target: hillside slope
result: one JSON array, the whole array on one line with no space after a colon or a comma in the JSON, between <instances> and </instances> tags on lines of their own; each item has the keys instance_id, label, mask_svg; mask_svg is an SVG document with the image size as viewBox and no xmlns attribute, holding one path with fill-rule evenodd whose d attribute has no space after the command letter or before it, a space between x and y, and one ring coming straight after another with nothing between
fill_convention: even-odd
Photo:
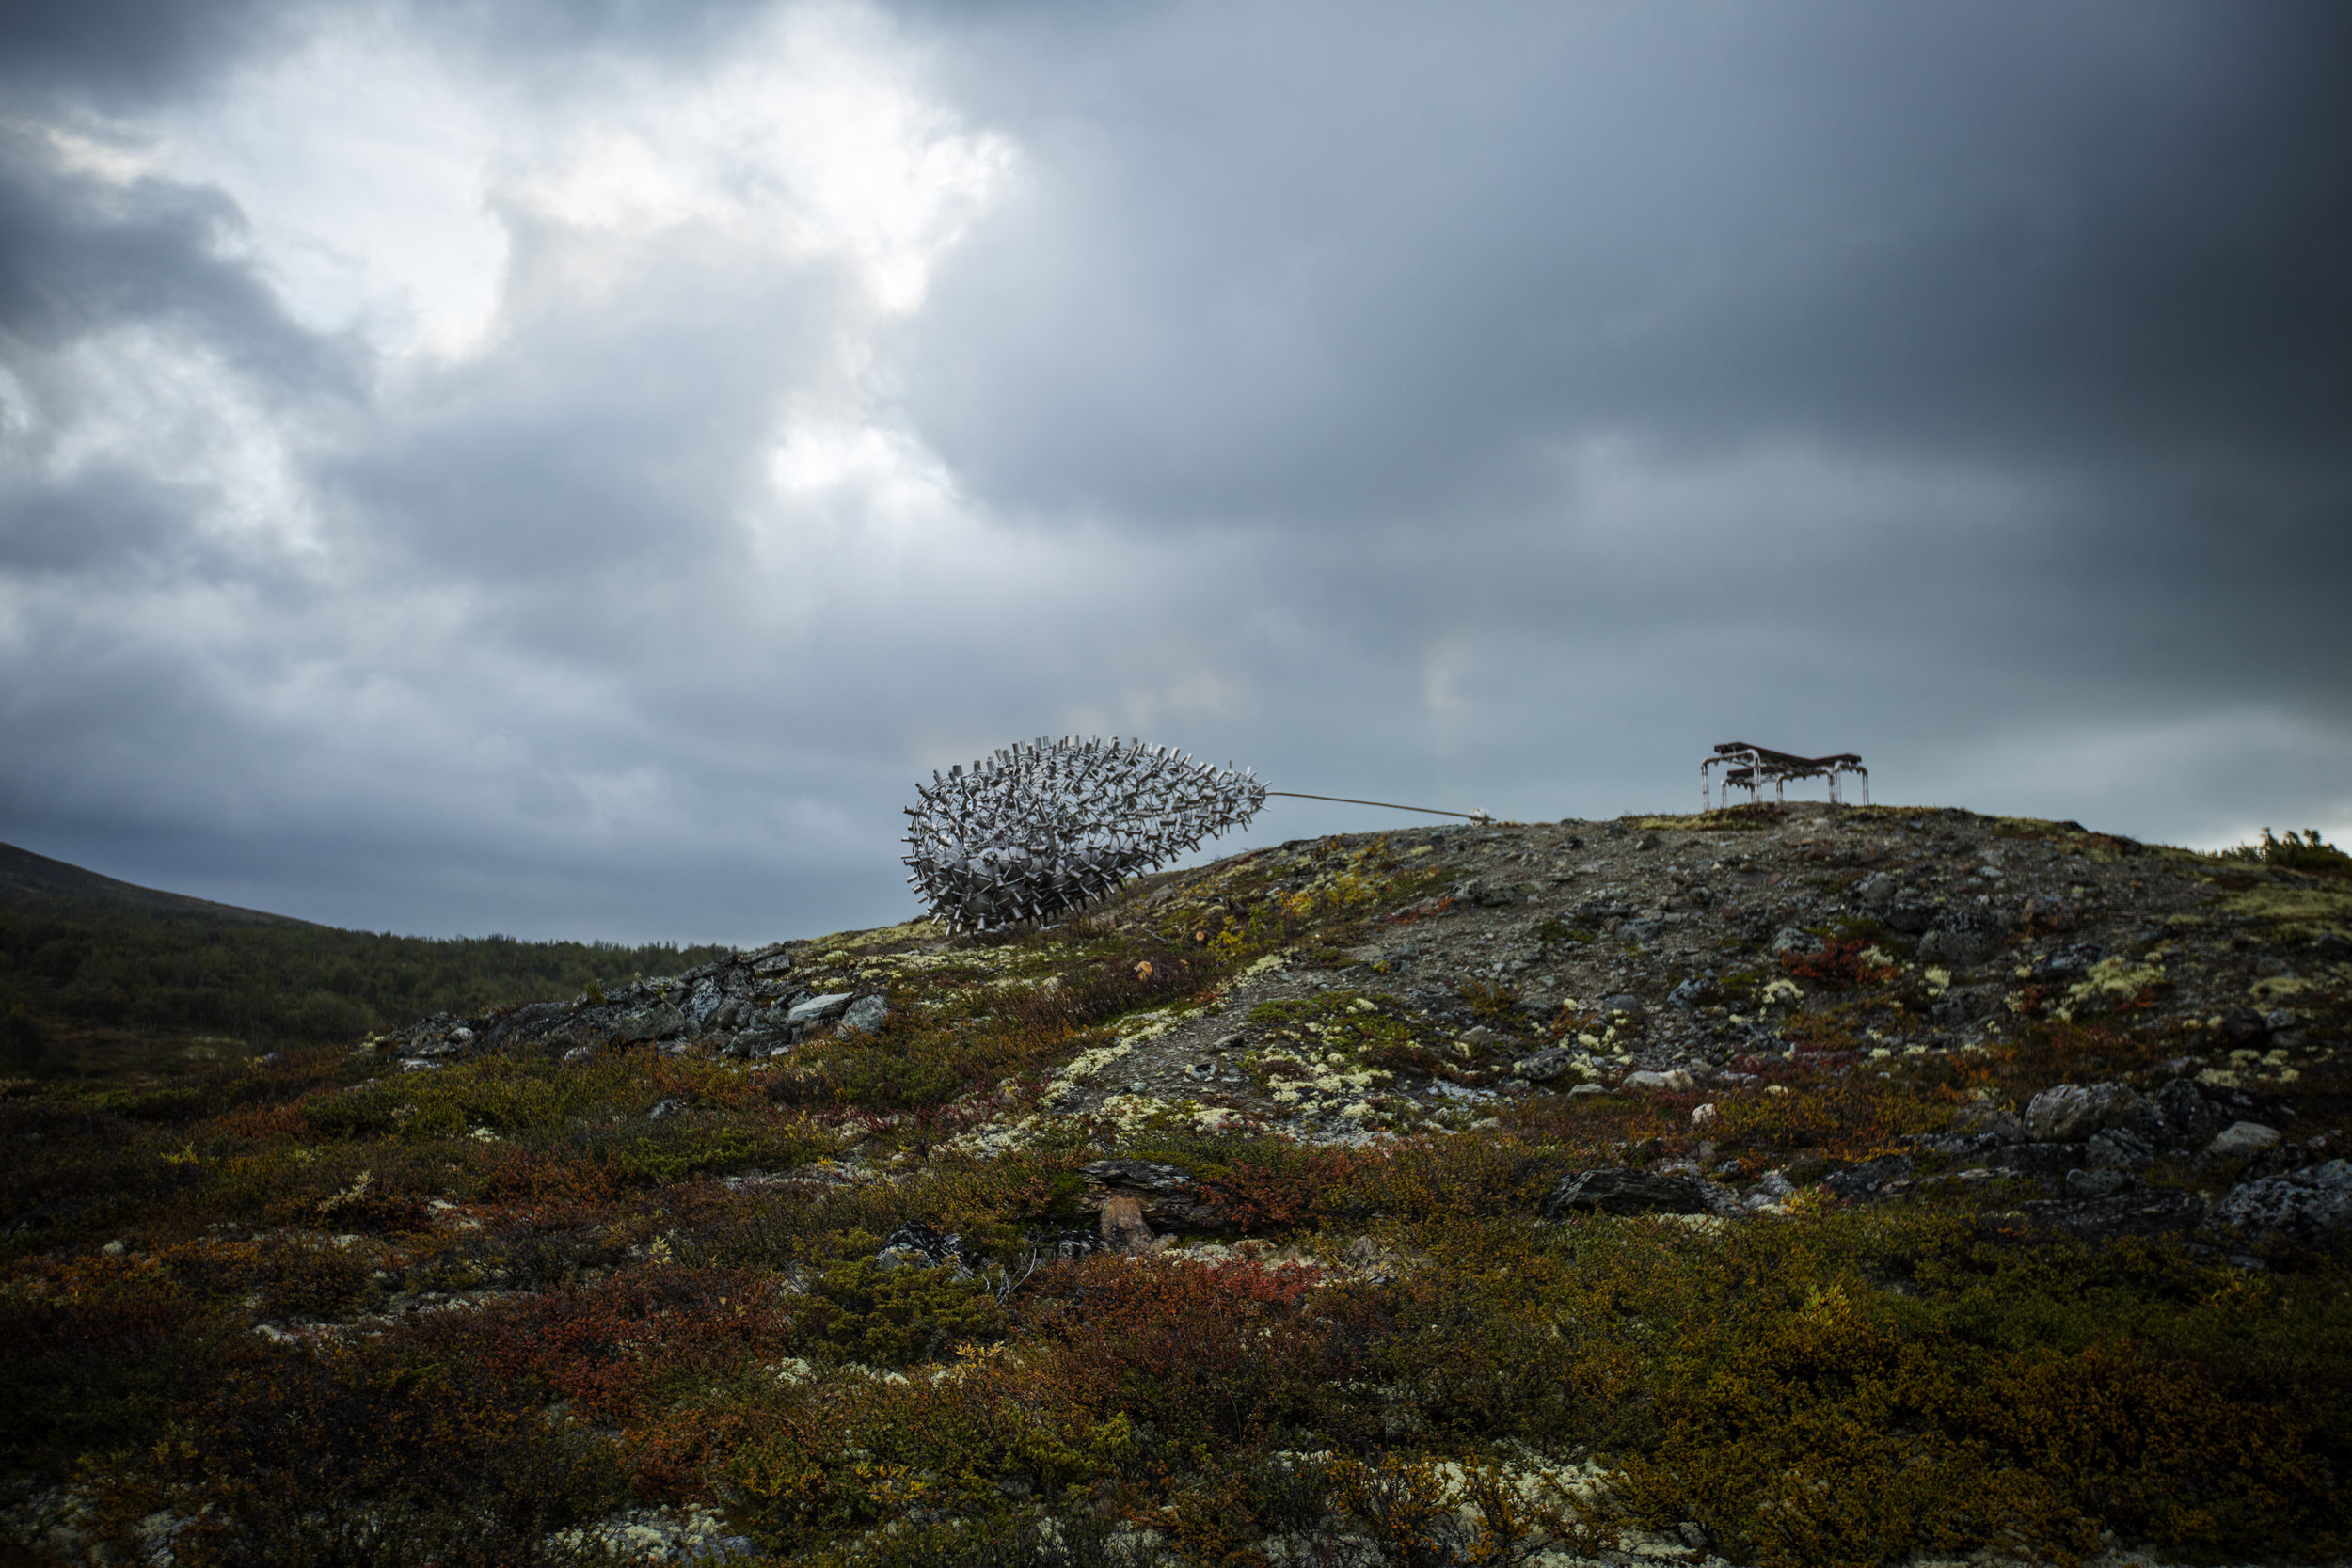
<instances>
[{"instance_id":1,"label":"hillside slope","mask_svg":"<svg viewBox=\"0 0 2352 1568\"><path fill-rule=\"evenodd\" d=\"M2352 1546L2352 1181L2342 1056L2352 1014L2352 885L2327 857L2200 857L2056 824L1933 810L1802 807L1306 840L1166 877L1059 928L954 939L919 922L721 956L675 976L623 981L135 1087L16 1085L0 1107L24 1158L8 1175L7 1370L29 1414L8 1439L20 1538L59 1550L163 1530L183 1563L328 1545L366 1519L376 1561L707 1558L849 1563L1899 1562L1993 1550L2037 1561L2335 1560Z\"/></svg>"},{"instance_id":2,"label":"hillside slope","mask_svg":"<svg viewBox=\"0 0 2352 1568\"><path fill-rule=\"evenodd\" d=\"M252 911L129 883L0 842L0 899L59 898L113 903L148 911L205 916L227 921L306 924L288 917Z\"/></svg>"},{"instance_id":3,"label":"hillside slope","mask_svg":"<svg viewBox=\"0 0 2352 1568\"><path fill-rule=\"evenodd\" d=\"M0 1072L99 1074L145 1068L191 1051L202 1057L242 1059L285 1045L347 1040L436 1008L480 1009L578 987L596 975L675 969L707 958L721 949L567 942L530 942L508 937L437 939L348 930L136 886L8 846L0 846Z\"/></svg>"}]
</instances>

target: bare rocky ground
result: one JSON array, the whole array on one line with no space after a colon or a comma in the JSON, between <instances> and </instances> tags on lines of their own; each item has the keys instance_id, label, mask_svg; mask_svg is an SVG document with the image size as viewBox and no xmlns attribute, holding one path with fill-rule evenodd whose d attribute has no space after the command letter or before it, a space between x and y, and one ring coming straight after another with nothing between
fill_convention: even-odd
<instances>
[{"instance_id":1,"label":"bare rocky ground","mask_svg":"<svg viewBox=\"0 0 2352 1568\"><path fill-rule=\"evenodd\" d=\"M1885 1074L1998 1053L2025 1028L2057 1020L2124 1032L2112 1077L2075 1087L2105 1096L2098 1109L2028 1126L2033 1104L1983 1090L1967 1132L1939 1139L1938 1153L1984 1157L1976 1167L2060 1179L2051 1196L2106 1196L2113 1181L2063 1177L2145 1170L2160 1153L2206 1160L2216 1136L2253 1179L2324 1165L2345 1151L2340 1116L2297 1112L2294 1085L2339 1055L2352 988L2352 889L2339 879L2141 845L2078 827L1951 812L1798 806L1708 816L1485 827L1300 841L1168 878L1068 928L1071 948L1109 931L1187 925L1203 946L1229 912L1226 885L1248 875L1257 897L1311 896L1368 855L1433 885L1422 896L1368 912L1349 947L1270 953L1204 996L1132 1012L1043 1077L958 1106L956 1147L988 1154L1024 1146L1057 1120L1265 1126L1304 1141L1357 1145L1410 1132L1474 1130L1508 1102L1544 1096L1696 1095L1694 1130L1707 1131L1709 1096L1792 1091L1793 1076ZM739 1060L750 1073L790 1072L804 1041L877 1028L896 1010L948 1007L977 986L1054 985L1060 942L944 936L920 923L766 948L696 972L466 1022L441 1018L375 1044L416 1070L494 1047L537 1044L580 1057L633 1045ZM1697 1174L1746 1191L1768 1173L1733 1160Z\"/></svg>"},{"instance_id":2,"label":"bare rocky ground","mask_svg":"<svg viewBox=\"0 0 2352 1568\"><path fill-rule=\"evenodd\" d=\"M941 1163L1261 1130L1304 1144L1366 1150L1417 1138L1624 1124L1632 1132L1559 1173L1543 1216L1670 1214L1719 1227L1850 1206L1976 1202L1993 1221L2093 1238L2166 1238L2251 1275L2290 1248L2338 1248L2352 1231L2343 1057L2352 1019L2352 879L2284 862L2197 855L2058 824L1948 811L1795 805L1677 817L1479 826L1296 842L1147 879L1112 905L1045 931L953 937L924 923L772 945L678 976L618 980L577 997L463 1020L440 1017L361 1048L382 1075L437 1071L497 1052L586 1065L626 1051L712 1064L763 1085L782 1102L823 1103L852 1049L964 1038L1016 1010L1116 979L1137 1003L1077 1031L1060 1054L917 1113L879 1109L845 1119L835 1156L799 1168L731 1172L730 1191L795 1194L896 1181ZM1046 1256L1105 1249L1216 1263L1239 1257L1375 1279L1414 1266L1369 1236L1251 1237L1182 1161L1109 1153L1084 1164L1086 1225L1030 1239ZM1933 1114L1877 1139L1789 1148L1759 1133L1781 1101L1851 1085L1913 1086ZM691 1522L642 1512L611 1524L651 1559L688 1561L744 1544L715 1513ZM1696 1530L1628 1534L1605 1561L1720 1563ZM883 1261L982 1263L955 1238L913 1227L883 1243ZM2102 1568L2155 1560L2110 1540ZM452 1305L448 1295L389 1304L388 1314ZM1533 1547L1519 1561L1597 1560ZM665 1101L649 1117L692 1117L693 1106Z\"/></svg>"}]
</instances>

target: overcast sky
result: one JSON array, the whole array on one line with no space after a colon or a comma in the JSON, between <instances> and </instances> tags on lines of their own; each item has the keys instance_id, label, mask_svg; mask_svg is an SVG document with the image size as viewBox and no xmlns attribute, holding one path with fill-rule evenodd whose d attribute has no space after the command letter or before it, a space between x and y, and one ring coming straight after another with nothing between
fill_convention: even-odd
<instances>
[{"instance_id":1,"label":"overcast sky","mask_svg":"<svg viewBox=\"0 0 2352 1568\"><path fill-rule=\"evenodd\" d=\"M132 880L367 929L754 942L910 916L898 835L918 775L1039 734L1119 733L1257 768L1274 785L1544 818L1697 808L1697 763L1718 740L1866 756L1874 800L2050 816L2202 847L2292 825L2352 837L2352 9L2267 3L1626 4L232 4L20 0L0 9L0 838ZM1282 800L1219 848L1417 819Z\"/></svg>"}]
</instances>

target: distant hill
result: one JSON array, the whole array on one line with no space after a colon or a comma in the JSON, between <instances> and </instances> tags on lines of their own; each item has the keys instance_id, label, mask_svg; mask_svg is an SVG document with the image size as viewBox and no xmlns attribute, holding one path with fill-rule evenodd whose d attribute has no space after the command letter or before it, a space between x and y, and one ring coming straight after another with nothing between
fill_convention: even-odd
<instances>
[{"instance_id":1,"label":"distant hill","mask_svg":"<svg viewBox=\"0 0 2352 1568\"><path fill-rule=\"evenodd\" d=\"M312 923L132 884L11 845L0 843L0 898L64 898L105 900L165 912L205 915L240 922L273 922L305 926Z\"/></svg>"},{"instance_id":2,"label":"distant hill","mask_svg":"<svg viewBox=\"0 0 2352 1568\"><path fill-rule=\"evenodd\" d=\"M348 930L132 884L11 846L0 845L0 1077L11 1072L99 1071L153 1062L155 1047L199 1038L240 1055L278 1045L349 1041L441 1011L466 1013L574 994L595 980L625 983L636 974L675 973L728 954L726 946L524 941L507 935L439 939Z\"/></svg>"}]
</instances>

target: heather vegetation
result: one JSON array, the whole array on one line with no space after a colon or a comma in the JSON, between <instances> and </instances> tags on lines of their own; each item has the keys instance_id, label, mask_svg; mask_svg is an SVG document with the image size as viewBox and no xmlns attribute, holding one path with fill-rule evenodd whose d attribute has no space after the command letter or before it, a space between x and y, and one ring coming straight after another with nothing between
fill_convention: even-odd
<instances>
[{"instance_id":1,"label":"heather vegetation","mask_svg":"<svg viewBox=\"0 0 2352 1568\"><path fill-rule=\"evenodd\" d=\"M2026 935L1980 971L2014 999L1994 1019L1931 1022L1959 983L1858 891L1893 816L1854 814L1788 850L1840 915L1803 947L1697 900L1715 1000L1649 1015L1543 986L1547 964L1631 965L1656 991L1703 977L1597 869L1522 896L1569 832L1297 845L1167 878L1072 926L951 942L918 926L821 939L789 954L791 993L882 995L889 1016L868 1030L824 1020L744 1054L715 1025L656 1041L500 1037L487 1001L469 1047L427 1059L388 1040L290 1041L266 1060L186 1060L7 1083L0 1449L15 1533L36 1560L167 1547L178 1564L588 1562L683 1556L667 1521L704 1520L699 1551L820 1564L1570 1563L1637 1545L1652 1560L1788 1565L1886 1563L1986 1548L2067 1564L2127 1547L2183 1561L2325 1560L2352 1551L2352 1266L2330 1236L2202 1225L2137 1232L2081 1225L2049 1175L1976 1153L1966 1140L2056 1085L2223 1076L2316 1147L2304 1158L2153 1156L2137 1189L2202 1205L2265 1171L2302 1171L2343 1136L2342 1000L2313 873L2257 863L2252 890L2205 880L2214 862L2159 851L2097 862L2153 902L2160 860L2246 983L2279 951L2300 966L2276 1063L2233 1058L2193 957L2035 982ZM1707 1186L1715 1213L1544 1212L1565 1179L1597 1166ZM1577 830L1637 854L1763 855L1754 818ZM1984 824L1987 837L2058 852L2071 825ZM493 974L488 947L425 998L420 1015ZM610 982L645 958L581 949ZM1893 1158L1910 1174L1876 1187L1855 1180Z\"/></svg>"}]
</instances>

